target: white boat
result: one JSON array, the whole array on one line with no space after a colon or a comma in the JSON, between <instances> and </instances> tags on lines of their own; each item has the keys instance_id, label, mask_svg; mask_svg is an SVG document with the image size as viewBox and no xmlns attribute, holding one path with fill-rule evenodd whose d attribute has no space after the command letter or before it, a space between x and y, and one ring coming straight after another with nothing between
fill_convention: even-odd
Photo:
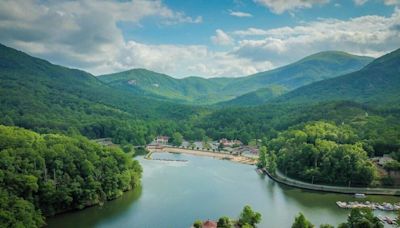
<instances>
[{"instance_id":1,"label":"white boat","mask_svg":"<svg viewBox=\"0 0 400 228\"><path fill-rule=\"evenodd\" d=\"M355 196L353 197L358 198L366 198L365 194L361 193L357 193L353 195Z\"/></svg>"}]
</instances>

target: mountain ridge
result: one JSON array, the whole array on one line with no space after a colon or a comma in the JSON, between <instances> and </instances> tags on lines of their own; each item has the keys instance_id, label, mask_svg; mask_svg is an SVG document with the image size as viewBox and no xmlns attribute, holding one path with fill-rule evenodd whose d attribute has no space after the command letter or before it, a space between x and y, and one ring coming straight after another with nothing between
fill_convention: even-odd
<instances>
[{"instance_id":1,"label":"mountain ridge","mask_svg":"<svg viewBox=\"0 0 400 228\"><path fill-rule=\"evenodd\" d=\"M319 102L343 100L349 100L359 102L370 102L375 103L386 102L398 102L400 95L399 89L400 87L400 48L393 51L376 59L358 71L347 74L337 77L313 83L294 90L275 99L277 102L300 103Z\"/></svg>"},{"instance_id":2,"label":"mountain ridge","mask_svg":"<svg viewBox=\"0 0 400 228\"><path fill-rule=\"evenodd\" d=\"M145 96L169 99L188 104L213 104L234 99L243 95L249 93L275 85L285 87L287 91L294 89L313 82L341 75L341 74L358 70L374 59L369 57L352 55L344 52L336 51L326 51L311 55L291 64L268 71L262 72L247 76L234 78L224 78L220 77L207 79L194 76L178 79L172 77L168 75L141 68L133 69L116 73L98 76L99 79L111 86L119 89L141 94Z\"/></svg>"}]
</instances>

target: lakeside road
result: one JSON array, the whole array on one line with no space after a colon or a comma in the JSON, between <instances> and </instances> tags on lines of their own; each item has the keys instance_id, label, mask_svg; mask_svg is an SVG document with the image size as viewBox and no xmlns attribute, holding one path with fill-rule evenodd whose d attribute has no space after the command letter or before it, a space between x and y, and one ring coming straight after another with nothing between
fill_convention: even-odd
<instances>
[{"instance_id":1,"label":"lakeside road","mask_svg":"<svg viewBox=\"0 0 400 228\"><path fill-rule=\"evenodd\" d=\"M325 192L331 192L338 193L351 194L362 193L368 195L385 195L400 196L400 189L386 188L380 188L358 187L352 187L334 186L317 184L313 184L297 180L291 178L286 176L278 170L276 171L275 175L271 175L268 171L264 169L263 172L276 182L281 183L286 185L303 189Z\"/></svg>"},{"instance_id":2,"label":"lakeside road","mask_svg":"<svg viewBox=\"0 0 400 228\"><path fill-rule=\"evenodd\" d=\"M168 147L166 146L161 149L149 148L147 149L151 152L149 153L156 152L163 152L180 153L189 154L199 156L213 157L213 158L230 160L231 161L250 165L254 165L257 163L257 159L252 158L241 155L234 155L226 153L197 150L185 149L184 148Z\"/></svg>"}]
</instances>

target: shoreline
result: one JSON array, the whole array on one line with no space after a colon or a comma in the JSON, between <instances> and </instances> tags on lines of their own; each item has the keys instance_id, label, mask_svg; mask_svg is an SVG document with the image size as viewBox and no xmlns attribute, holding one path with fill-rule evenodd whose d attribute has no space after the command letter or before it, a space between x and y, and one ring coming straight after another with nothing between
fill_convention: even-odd
<instances>
[{"instance_id":1,"label":"shoreline","mask_svg":"<svg viewBox=\"0 0 400 228\"><path fill-rule=\"evenodd\" d=\"M352 187L348 188L348 187L335 186L312 184L292 179L283 175L283 174L278 171L278 175L272 175L265 170L261 171L268 176L272 180L278 183L293 187L300 189L316 191L321 192L325 192L346 194L350 194L363 193L369 195L379 195L396 196L400 196L400 189L368 188ZM227 160L238 163L250 165L254 165L257 163L257 159L247 157L238 155L234 155L225 153L186 149L182 148L168 147L164 147L159 149L153 148L148 148L149 152L145 157L147 159L151 159L151 155L156 152L165 153L178 153L189 154L197 156L201 156L210 157L222 160Z\"/></svg>"},{"instance_id":2,"label":"shoreline","mask_svg":"<svg viewBox=\"0 0 400 228\"><path fill-rule=\"evenodd\" d=\"M255 159L240 155L235 155L224 153L219 152L215 152L196 150L186 149L182 148L168 147L164 147L160 149L152 148L147 148L149 151L149 155L146 155L147 159L150 159L152 153L157 152L166 153L164 152L189 154L199 156L211 157L223 160L228 160L233 162L242 163L240 164L254 165L257 163L257 159Z\"/></svg>"},{"instance_id":3,"label":"shoreline","mask_svg":"<svg viewBox=\"0 0 400 228\"><path fill-rule=\"evenodd\" d=\"M313 184L293 179L285 176L277 170L276 175L270 174L266 169L262 169L261 172L267 175L269 178L278 183L297 188L302 189L315 191L322 192L326 192L346 194L351 194L362 193L366 195L377 195L396 196L400 196L400 189L381 188L355 187L349 187L333 186L327 185Z\"/></svg>"}]
</instances>

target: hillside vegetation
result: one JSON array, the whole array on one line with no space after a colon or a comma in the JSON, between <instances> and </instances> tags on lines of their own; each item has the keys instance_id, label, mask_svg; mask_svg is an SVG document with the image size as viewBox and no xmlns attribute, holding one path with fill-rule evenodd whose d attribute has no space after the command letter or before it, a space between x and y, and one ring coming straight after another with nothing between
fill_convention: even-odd
<instances>
[{"instance_id":1,"label":"hillside vegetation","mask_svg":"<svg viewBox=\"0 0 400 228\"><path fill-rule=\"evenodd\" d=\"M302 87L298 89L288 93L277 99L278 101L290 103L305 103L327 101L348 100L360 102L365 102L377 104L386 103L399 104L400 98L400 48L375 60L359 71L348 74L335 78L314 83L310 85Z\"/></svg>"},{"instance_id":2,"label":"hillside vegetation","mask_svg":"<svg viewBox=\"0 0 400 228\"><path fill-rule=\"evenodd\" d=\"M80 209L106 201L121 196L122 192L136 187L140 184L141 168L139 163L117 148L104 148L80 136L69 137L64 135L50 134L41 135L31 131L13 127L0 126L0 227L41 227L44 223L44 216L52 215L69 210Z\"/></svg>"},{"instance_id":3,"label":"hillside vegetation","mask_svg":"<svg viewBox=\"0 0 400 228\"><path fill-rule=\"evenodd\" d=\"M195 105L212 104L236 98L240 100L225 103L225 105L234 104L262 102L259 105L271 98L270 93L266 92L267 88L272 88L278 86L282 88L278 94L318 81L338 76L342 74L352 72L360 69L372 61L372 58L352 55L342 52L328 51L315 54L307 57L297 62L269 71L261 72L250 76L235 78L215 78L207 79L196 77L190 77L182 79L176 79L167 75L154 72L143 69L135 69L123 72L99 76L99 79L105 82L109 85L122 91L127 91L133 94L139 94L153 98L171 100L177 102ZM252 94L246 95L245 94L257 91L256 95ZM277 94L272 91L273 95Z\"/></svg>"},{"instance_id":4,"label":"hillside vegetation","mask_svg":"<svg viewBox=\"0 0 400 228\"><path fill-rule=\"evenodd\" d=\"M116 143L130 143L138 145L142 145L150 141L156 133L158 125L189 117L198 113L197 109L190 107L166 102L162 102L112 88L105 84L89 73L52 64L48 62L28 55L22 52L0 45L0 123L7 125L15 125L43 133L56 132L62 133L73 132L78 132L90 138L99 138L110 137L114 139Z\"/></svg>"}]
</instances>

